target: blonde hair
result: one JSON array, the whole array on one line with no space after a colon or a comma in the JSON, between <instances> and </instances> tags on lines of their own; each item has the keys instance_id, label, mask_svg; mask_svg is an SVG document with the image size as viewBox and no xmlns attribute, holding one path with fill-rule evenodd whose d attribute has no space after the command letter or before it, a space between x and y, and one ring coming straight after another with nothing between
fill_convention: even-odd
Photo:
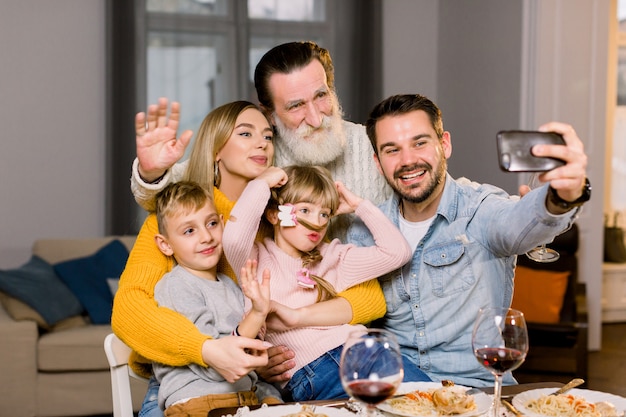
<instances>
[{"instance_id":1,"label":"blonde hair","mask_svg":"<svg viewBox=\"0 0 626 417\"><path fill-rule=\"evenodd\" d=\"M195 181L212 195L214 186L219 188L220 183L219 172L215 167L217 154L227 143L234 130L237 119L242 112L248 109L256 109L267 118L258 106L248 101L240 100L225 104L214 109L203 120L198 131L191 153L184 178L187 181Z\"/></svg>"},{"instance_id":2,"label":"blonde hair","mask_svg":"<svg viewBox=\"0 0 626 417\"><path fill-rule=\"evenodd\" d=\"M176 215L198 211L208 203L213 205L213 200L209 192L197 183L190 181L182 181L169 184L157 194L155 202L156 204L156 213L158 228L160 233L167 237L167 220Z\"/></svg>"},{"instance_id":3,"label":"blonde hair","mask_svg":"<svg viewBox=\"0 0 626 417\"><path fill-rule=\"evenodd\" d=\"M273 192L273 197L269 204L273 208L278 209L278 205L293 204L303 202L319 203L321 206L330 208L331 215L335 213L339 205L339 195L335 183L329 170L320 166L297 166L294 165L283 168L288 178L287 184Z\"/></svg>"},{"instance_id":4,"label":"blonde hair","mask_svg":"<svg viewBox=\"0 0 626 417\"><path fill-rule=\"evenodd\" d=\"M329 170L320 166L290 166L283 168L289 179L283 187L272 191L272 196L266 210L278 210L278 205L293 204L304 202L319 204L330 209L331 215L335 214L339 206L339 194L336 188L335 183ZM318 291L318 301L334 298L337 294L332 285L321 277L310 273L310 278L316 282ZM302 253L302 267L306 268L320 261L322 257L319 250L315 249L307 253Z\"/></svg>"}]
</instances>

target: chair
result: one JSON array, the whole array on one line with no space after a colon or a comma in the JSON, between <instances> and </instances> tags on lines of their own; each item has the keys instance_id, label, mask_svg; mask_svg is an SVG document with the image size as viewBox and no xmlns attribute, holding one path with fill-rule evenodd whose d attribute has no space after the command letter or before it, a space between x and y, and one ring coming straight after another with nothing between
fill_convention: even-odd
<instances>
[{"instance_id":1,"label":"chair","mask_svg":"<svg viewBox=\"0 0 626 417\"><path fill-rule=\"evenodd\" d=\"M128 361L132 350L114 334L112 333L106 336L104 343L104 348L110 368L113 406L113 417L134 417L131 393L131 377L148 383L148 379L137 374L128 366Z\"/></svg>"},{"instance_id":2,"label":"chair","mask_svg":"<svg viewBox=\"0 0 626 417\"><path fill-rule=\"evenodd\" d=\"M518 256L518 267L523 266L538 274L546 271L557 272L569 272L562 305L556 323L543 323L527 321L529 337L529 350L526 360L514 373L519 382L534 382L537 378L542 379L547 373L553 381L566 381L574 376L587 379L588 369L588 344L587 340L588 328L586 309L586 288L584 283L578 282L578 262L576 254L579 244L579 232L575 223L571 229L555 238L553 242L547 245L560 253L560 257L556 262L548 263L540 263L530 260L524 255ZM543 285L535 289L535 295L544 290Z\"/></svg>"}]
</instances>

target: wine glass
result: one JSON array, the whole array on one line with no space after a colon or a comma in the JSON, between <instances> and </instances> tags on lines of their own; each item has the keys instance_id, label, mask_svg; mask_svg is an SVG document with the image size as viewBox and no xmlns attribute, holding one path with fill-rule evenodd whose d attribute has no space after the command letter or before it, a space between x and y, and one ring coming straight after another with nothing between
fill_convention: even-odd
<instances>
[{"instance_id":1,"label":"wine glass","mask_svg":"<svg viewBox=\"0 0 626 417\"><path fill-rule=\"evenodd\" d=\"M545 243L532 249L525 254L530 259L534 261L542 263L546 263L553 262L559 259L560 255L556 250L547 247ZM539 174L534 174L530 177L528 185L530 189L538 188L544 184L539 180Z\"/></svg>"},{"instance_id":2,"label":"wine glass","mask_svg":"<svg viewBox=\"0 0 626 417\"><path fill-rule=\"evenodd\" d=\"M340 363L340 376L343 387L347 393L366 405L366 416L375 416L374 410L376 405L393 395L403 379L404 374L402 358L397 340L394 334L386 330L370 328L351 332L342 352Z\"/></svg>"},{"instance_id":3,"label":"wine glass","mask_svg":"<svg viewBox=\"0 0 626 417\"><path fill-rule=\"evenodd\" d=\"M474 325L472 336L472 345L474 354L478 361L495 376L493 405L492 407L493 417L499 417L499 408L501 397L502 378L504 373L518 368L524 362L528 349L528 336L524 314L518 310L501 307L492 307L480 309Z\"/></svg>"}]
</instances>

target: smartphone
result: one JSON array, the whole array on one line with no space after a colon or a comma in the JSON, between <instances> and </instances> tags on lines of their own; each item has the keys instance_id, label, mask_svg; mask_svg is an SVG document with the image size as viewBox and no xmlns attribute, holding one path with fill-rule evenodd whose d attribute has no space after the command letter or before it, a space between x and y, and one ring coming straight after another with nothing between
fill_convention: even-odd
<instances>
[{"instance_id":1,"label":"smartphone","mask_svg":"<svg viewBox=\"0 0 626 417\"><path fill-rule=\"evenodd\" d=\"M541 172L548 171L565 164L564 160L548 157L539 157L532 155L531 148L537 144L565 145L565 141L559 133L552 132L526 131L515 130L497 132L497 148L500 168L505 171L510 172Z\"/></svg>"}]
</instances>

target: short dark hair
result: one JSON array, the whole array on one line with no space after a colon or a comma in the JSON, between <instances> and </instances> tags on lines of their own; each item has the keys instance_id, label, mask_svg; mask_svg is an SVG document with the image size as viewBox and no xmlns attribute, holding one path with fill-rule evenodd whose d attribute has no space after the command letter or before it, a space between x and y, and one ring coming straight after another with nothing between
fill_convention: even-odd
<instances>
[{"instance_id":1,"label":"short dark hair","mask_svg":"<svg viewBox=\"0 0 626 417\"><path fill-rule=\"evenodd\" d=\"M366 132L377 156L378 154L376 132L376 124L383 118L387 116L396 116L415 111L422 110L428 115L432 125L439 139L443 138L443 124L441 112L437 105L425 96L418 94L404 94L402 95L394 95L387 98L374 107L370 113L366 125Z\"/></svg>"},{"instance_id":2,"label":"short dark hair","mask_svg":"<svg viewBox=\"0 0 626 417\"><path fill-rule=\"evenodd\" d=\"M265 53L256 66L254 74L254 81L259 103L265 108L271 111L274 110L273 98L269 86L269 79L274 73L288 74L298 69L305 67L314 60L318 60L322 65L325 71L327 83L331 91L334 91L334 69L331 57L327 49L321 47L315 43L310 41L299 41L286 43L276 46Z\"/></svg>"}]
</instances>

